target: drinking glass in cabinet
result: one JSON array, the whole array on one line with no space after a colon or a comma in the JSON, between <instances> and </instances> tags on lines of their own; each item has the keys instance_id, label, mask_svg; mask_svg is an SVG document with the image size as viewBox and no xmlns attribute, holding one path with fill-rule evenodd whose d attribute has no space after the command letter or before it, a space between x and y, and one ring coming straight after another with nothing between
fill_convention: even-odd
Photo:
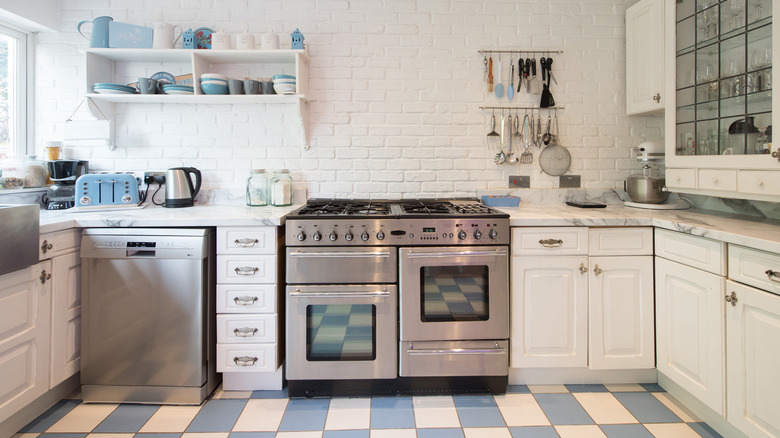
<instances>
[{"instance_id":1,"label":"drinking glass in cabinet","mask_svg":"<svg viewBox=\"0 0 780 438\"><path fill-rule=\"evenodd\" d=\"M723 33L725 33L744 27L745 23L745 4L746 0L727 0L721 4L721 28Z\"/></svg>"},{"instance_id":2,"label":"drinking glass in cabinet","mask_svg":"<svg viewBox=\"0 0 780 438\"><path fill-rule=\"evenodd\" d=\"M771 0L747 0L747 20L748 24L759 22L772 16L772 4Z\"/></svg>"},{"instance_id":3,"label":"drinking glass in cabinet","mask_svg":"<svg viewBox=\"0 0 780 438\"><path fill-rule=\"evenodd\" d=\"M698 12L696 17L697 29L697 41L699 43L711 40L717 37L719 32L719 8L711 8L709 9Z\"/></svg>"},{"instance_id":4,"label":"drinking glass in cabinet","mask_svg":"<svg viewBox=\"0 0 780 438\"><path fill-rule=\"evenodd\" d=\"M694 52L691 52L677 57L677 66L676 77L677 89L680 89L692 86L695 82L694 56Z\"/></svg>"}]
</instances>

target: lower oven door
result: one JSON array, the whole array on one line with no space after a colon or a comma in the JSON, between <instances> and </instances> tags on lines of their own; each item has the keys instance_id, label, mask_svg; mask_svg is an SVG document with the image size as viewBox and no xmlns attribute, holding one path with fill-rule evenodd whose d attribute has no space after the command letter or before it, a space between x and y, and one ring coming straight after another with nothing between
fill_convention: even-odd
<instances>
[{"instance_id":1,"label":"lower oven door","mask_svg":"<svg viewBox=\"0 0 780 438\"><path fill-rule=\"evenodd\" d=\"M401 248L399 253L400 267L399 276L401 341L414 341L480 340L507 339L509 334L508 246L487 246L483 247L447 247Z\"/></svg>"},{"instance_id":2,"label":"lower oven door","mask_svg":"<svg viewBox=\"0 0 780 438\"><path fill-rule=\"evenodd\" d=\"M416 342L400 341L400 376L405 377L473 376L506 376L508 369L508 342L505 338L501 340L475 341L424 341Z\"/></svg>"},{"instance_id":3,"label":"lower oven door","mask_svg":"<svg viewBox=\"0 0 780 438\"><path fill-rule=\"evenodd\" d=\"M291 380L324 380L397 378L397 328L396 317L397 287L393 285L318 285L314 286L288 286L286 315L287 378Z\"/></svg>"}]
</instances>

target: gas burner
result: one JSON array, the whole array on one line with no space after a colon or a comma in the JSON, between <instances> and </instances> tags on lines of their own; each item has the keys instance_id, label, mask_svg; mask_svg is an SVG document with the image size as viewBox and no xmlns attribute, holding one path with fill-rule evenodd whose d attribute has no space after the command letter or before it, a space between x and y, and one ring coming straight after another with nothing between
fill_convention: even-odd
<instances>
[{"instance_id":1,"label":"gas burner","mask_svg":"<svg viewBox=\"0 0 780 438\"><path fill-rule=\"evenodd\" d=\"M296 214L304 216L331 216L336 215L340 216L357 215L369 215L374 216L390 214L390 205L385 202L357 200L319 200L316 199L308 201L307 205L300 209Z\"/></svg>"},{"instance_id":2,"label":"gas burner","mask_svg":"<svg viewBox=\"0 0 780 438\"><path fill-rule=\"evenodd\" d=\"M399 205L403 212L407 214L451 214L452 210L448 207L450 203L447 201L416 200L415 200L413 201L403 201L399 203Z\"/></svg>"}]
</instances>

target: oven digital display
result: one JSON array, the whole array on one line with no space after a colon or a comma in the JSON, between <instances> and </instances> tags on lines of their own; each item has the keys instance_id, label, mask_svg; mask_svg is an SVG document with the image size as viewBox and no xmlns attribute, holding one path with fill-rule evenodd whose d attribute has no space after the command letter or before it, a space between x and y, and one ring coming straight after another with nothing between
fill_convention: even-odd
<instances>
[{"instance_id":1,"label":"oven digital display","mask_svg":"<svg viewBox=\"0 0 780 438\"><path fill-rule=\"evenodd\" d=\"M436 231L435 227L423 227L422 231L426 233L434 233Z\"/></svg>"}]
</instances>

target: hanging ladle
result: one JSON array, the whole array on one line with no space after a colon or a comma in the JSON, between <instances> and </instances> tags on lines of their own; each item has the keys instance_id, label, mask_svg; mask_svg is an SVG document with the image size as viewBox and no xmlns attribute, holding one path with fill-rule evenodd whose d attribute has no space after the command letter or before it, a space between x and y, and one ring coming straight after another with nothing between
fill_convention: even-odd
<instances>
[{"instance_id":1,"label":"hanging ladle","mask_svg":"<svg viewBox=\"0 0 780 438\"><path fill-rule=\"evenodd\" d=\"M550 131L551 127L551 120L552 120L550 115L548 111L548 118L547 122L546 131L542 136L542 141L545 145L549 144L552 138Z\"/></svg>"}]
</instances>

